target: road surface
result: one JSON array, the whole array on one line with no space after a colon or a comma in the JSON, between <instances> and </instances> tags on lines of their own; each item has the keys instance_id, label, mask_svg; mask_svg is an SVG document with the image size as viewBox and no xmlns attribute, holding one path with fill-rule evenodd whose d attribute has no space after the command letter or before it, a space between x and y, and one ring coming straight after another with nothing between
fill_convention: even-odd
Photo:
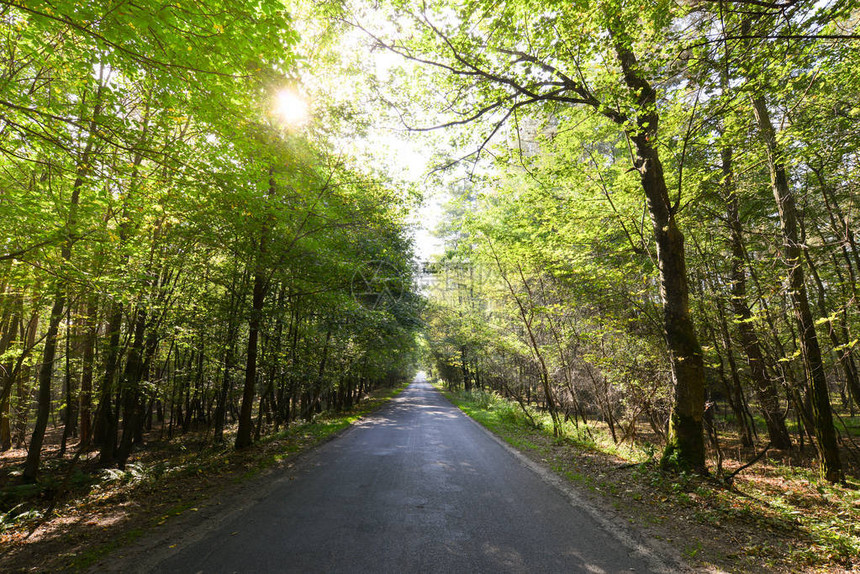
<instances>
[{"instance_id":1,"label":"road surface","mask_svg":"<svg viewBox=\"0 0 860 574\"><path fill-rule=\"evenodd\" d=\"M538 474L447 401L423 379L419 378L385 407L333 441L324 444L274 485L267 495L218 525L203 526L192 542L161 550L166 558L146 567L146 571L204 573L251 572L346 572L351 573L478 572L669 572L675 567L663 566L658 557L627 539L593 511L571 502L569 497Z\"/></svg>"}]
</instances>

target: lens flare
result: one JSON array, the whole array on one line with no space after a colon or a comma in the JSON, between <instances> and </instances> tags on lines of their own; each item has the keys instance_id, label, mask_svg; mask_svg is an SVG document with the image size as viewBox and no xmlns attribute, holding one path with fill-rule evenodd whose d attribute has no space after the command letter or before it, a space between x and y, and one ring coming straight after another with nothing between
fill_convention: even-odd
<instances>
[{"instance_id":1,"label":"lens flare","mask_svg":"<svg viewBox=\"0 0 860 574\"><path fill-rule=\"evenodd\" d=\"M290 89L281 89L276 95L274 105L274 112L277 117L288 126L298 126L302 125L308 121L310 117L310 113L308 101L300 94L294 90Z\"/></svg>"}]
</instances>

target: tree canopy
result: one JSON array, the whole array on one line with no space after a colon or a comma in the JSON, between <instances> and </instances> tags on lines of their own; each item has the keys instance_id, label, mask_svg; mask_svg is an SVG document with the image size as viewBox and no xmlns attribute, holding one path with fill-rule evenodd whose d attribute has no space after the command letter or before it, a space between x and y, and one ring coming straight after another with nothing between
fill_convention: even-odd
<instances>
[{"instance_id":1,"label":"tree canopy","mask_svg":"<svg viewBox=\"0 0 860 574\"><path fill-rule=\"evenodd\" d=\"M663 442L663 465L707 473L708 406L725 400L742 444L754 445L759 417L770 446L785 450L808 439L814 444L824 480L842 482L844 447L834 413L834 396L851 412L859 406L857 282L860 260L856 237L858 12L854 2L675 1L454 1L431 6L406 2L285 3L280 0L128 3L0 1L0 446L28 448L24 478L37 480L50 421L83 452L97 452L101 465L124 466L147 432L182 433L201 428L244 449L268 430L351 405L371 388L406 376L416 365L421 331L438 374L453 386L492 387L523 403L537 400L561 435L564 419L602 419L618 441L632 440L643 423ZM442 184L453 197L441 231L447 242L426 307L417 286L409 220L422 188ZM370 159L391 147L372 135L386 121L413 135L446 129L454 143L440 150L432 177L408 184Z\"/></svg>"},{"instance_id":2,"label":"tree canopy","mask_svg":"<svg viewBox=\"0 0 860 574\"><path fill-rule=\"evenodd\" d=\"M212 428L218 442L229 420L238 423L236 446L247 446L262 430L261 415L274 428L326 409L347 408L373 386L404 375L410 369L418 299L411 286L411 245L405 224L410 199L378 173L337 152L315 127L288 125L276 105L286 89L295 95L291 105L300 105L302 46L289 13L280 1L216 3L3 3L2 83L0 87L2 208L0 212L2 279L2 444L29 445L25 477L36 479L48 420L59 411L64 422L63 441L79 436L81 450L97 449L102 464L123 466L145 431L158 424L170 434L202 426ZM369 264L376 270L370 290L395 285L381 303L372 306L358 296L357 278ZM34 420L30 396L38 392Z\"/></svg>"}]
</instances>

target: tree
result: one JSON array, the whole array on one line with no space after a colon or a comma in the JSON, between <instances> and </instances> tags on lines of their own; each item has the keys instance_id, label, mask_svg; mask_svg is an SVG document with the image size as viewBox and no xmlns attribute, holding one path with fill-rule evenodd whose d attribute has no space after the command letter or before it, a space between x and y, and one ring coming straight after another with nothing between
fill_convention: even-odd
<instances>
[{"instance_id":1,"label":"tree","mask_svg":"<svg viewBox=\"0 0 860 574\"><path fill-rule=\"evenodd\" d=\"M705 391L718 398L726 364L732 379L726 385L740 429L750 446L754 437L744 395L751 390L763 412L771 445L791 447L784 416L793 409L817 439L825 479L838 480L833 422L826 414L830 391L823 375L830 359L838 362L847 390L854 385L851 303L856 268L852 234L842 222L848 184L836 195L823 173L831 169L853 174L847 123L828 119L828 105L849 114L846 102L837 103L835 83L850 91L846 76L823 74L856 57L850 10L838 3L808 9L791 3L704 3L683 8L662 2L645 8L619 1L549 8L522 1L490 6L472 2L444 9L394 10L401 34L371 34L375 42L413 62L414 69L430 69L433 86L417 109L400 103L406 125L414 130L483 126L470 153L444 164L492 156L491 167L473 167L469 175L485 193L475 210L487 216L482 228L462 219L461 226L486 232L496 249L515 249L514 260L535 257L534 272L517 283L596 281L603 273L619 287L596 295L586 287L570 290L562 300L578 314L587 316L594 300L637 305L638 317L628 317L629 325L644 326L650 309L648 274L644 272L645 289L628 283L631 267L609 256L623 245L628 261L653 262L658 271L663 335L673 374L674 405L665 462L681 451L682 464L701 469L705 461L699 418ZM810 310L799 324L785 320L803 304L803 260L813 281L819 318ZM597 382L612 379L609 363L594 359L582 374ZM773 263L786 257L790 244L801 250L787 260L791 287L783 289ZM830 358L819 349L814 369L816 326L834 343ZM776 114L783 128L762 140L765 114ZM425 127L415 120L434 106L444 111L435 125ZM606 418L614 417L623 393L607 399ZM780 164L787 175L777 194L772 174ZM630 171L638 176L638 204L632 194ZM504 297L486 292L485 305L497 305ZM697 340L708 333L715 343L703 350ZM652 233L644 232L644 212L650 213ZM604 350L613 330L602 327ZM579 356L601 357L579 348ZM685 250L685 235L695 249ZM600 274L582 272L589 265Z\"/></svg>"},{"instance_id":2,"label":"tree","mask_svg":"<svg viewBox=\"0 0 860 574\"><path fill-rule=\"evenodd\" d=\"M214 427L217 440L231 422L239 424L242 447L273 419L276 427L298 416L354 403L368 390L407 373L415 328L415 294L402 278L410 276L411 245L405 236L404 205L399 193L369 169L359 169L337 154L316 127L275 129L271 103L280 89L297 87L298 38L283 5L275 0L251 4L229 0L204 6L189 2L114 6L1 2L2 54L0 176L4 190L0 206L0 344L4 370L0 400L0 439L9 443L9 431L34 425L25 477L36 479L51 413L63 407L66 439L80 423L79 453L97 447L101 465L123 467L158 422L162 436ZM403 300L383 309L365 311L350 294L350 278L367 258L385 259L396 273ZM38 416L28 416L31 361L40 355ZM246 401L238 402L235 369L241 363L249 371ZM342 378L332 373L332 349L349 350ZM407 358L391 362L385 355L394 348ZM62 398L54 391L61 377L67 390Z\"/></svg>"},{"instance_id":3,"label":"tree","mask_svg":"<svg viewBox=\"0 0 860 574\"><path fill-rule=\"evenodd\" d=\"M659 79L672 78L677 73L659 51L659 44L671 37L671 21L682 14L669 3L659 3L646 10L621 2L598 2L589 7L574 5L548 10L512 1L499 7L470 3L457 6L457 17L452 21L427 9L413 15L423 42L378 39L391 50L412 61L433 66L445 77L456 100L448 103L456 118L441 125L451 126L490 120L489 134L479 146L479 152L513 115L531 106L559 110L566 106L583 107L610 120L626 136L650 215L660 277L664 333L671 360L674 388L674 405L664 459L701 471L705 470L702 418L704 403L704 370L700 346L689 308L689 292L683 236L677 222L678 201L671 201L659 151L660 100L654 85ZM644 48L646 56L635 53Z\"/></svg>"}]
</instances>

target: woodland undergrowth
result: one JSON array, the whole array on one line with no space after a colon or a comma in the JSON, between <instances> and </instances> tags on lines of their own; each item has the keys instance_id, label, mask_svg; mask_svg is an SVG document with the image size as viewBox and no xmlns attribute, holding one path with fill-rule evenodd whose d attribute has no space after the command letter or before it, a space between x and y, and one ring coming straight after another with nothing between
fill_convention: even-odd
<instances>
[{"instance_id":1,"label":"woodland undergrowth","mask_svg":"<svg viewBox=\"0 0 860 574\"><path fill-rule=\"evenodd\" d=\"M458 408L517 449L548 466L602 503L612 506L624 521L634 524L673 547L695 568L715 567L730 572L770 571L775 572L856 572L860 567L860 493L856 467L851 469L845 485L832 485L819 480L812 452L789 452L771 451L727 482L723 479L755 456L755 451L736 446L738 439L727 432L720 436L724 455L722 476L716 475L716 458L709 458L710 476L665 472L658 463L659 449L645 436L634 442L614 443L607 428L598 421L589 421L588 426L564 422L564 437L554 439L550 415L528 406L528 416L518 404L490 391L444 393Z\"/></svg>"},{"instance_id":2,"label":"woodland undergrowth","mask_svg":"<svg viewBox=\"0 0 860 574\"><path fill-rule=\"evenodd\" d=\"M237 429L230 428L222 445L213 445L207 433L191 433L162 441L153 440L134 453L131 461L123 470L98 468L97 459L84 456L73 464L72 453L61 459L51 456L46 462L43 479L35 485L19 485L15 479L20 470L14 460L4 455L0 469L0 572L25 572L38 563L41 571L79 571L89 567L108 554L126 545L183 513L195 511L214 495L241 484L270 468L283 466L300 454L331 438L402 391L405 384L394 388L376 390L352 410L339 413L323 413L311 421L294 423L281 431L264 436L250 448L239 451L233 450L231 438Z\"/></svg>"}]
</instances>

